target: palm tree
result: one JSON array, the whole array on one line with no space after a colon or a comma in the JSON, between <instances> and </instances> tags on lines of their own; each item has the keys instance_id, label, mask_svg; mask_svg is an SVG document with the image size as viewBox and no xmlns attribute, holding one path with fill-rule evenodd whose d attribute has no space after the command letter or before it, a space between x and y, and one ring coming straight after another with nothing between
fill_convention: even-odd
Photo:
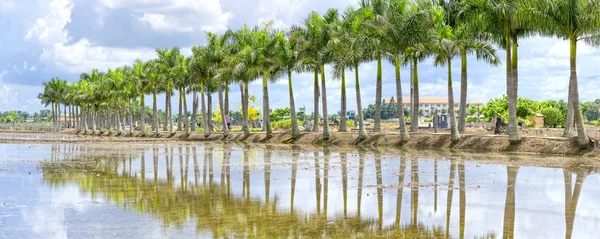
<instances>
[{"instance_id":1,"label":"palm tree","mask_svg":"<svg viewBox=\"0 0 600 239\"><path fill-rule=\"evenodd\" d=\"M457 128L454 106L454 102L452 82L452 70L451 65L453 57L460 55L460 51L458 41L457 41L452 28L443 22L444 13L439 7L433 10L433 19L435 26L437 39L433 41L431 47L434 54L434 64L437 66L442 66L446 65L448 68L447 76L448 92L448 101L450 118L451 134L451 138L452 142L456 142L460 140L460 135Z\"/></svg>"},{"instance_id":2,"label":"palm tree","mask_svg":"<svg viewBox=\"0 0 600 239\"><path fill-rule=\"evenodd\" d=\"M84 87L83 91L87 94L85 98L87 102L90 106L90 111L92 126L92 133L95 134L97 127L96 121L99 108L102 101L102 96L100 88L103 78L102 74L97 69L93 69L90 74L86 73L81 74L80 78L84 81L88 82L89 87Z\"/></svg>"},{"instance_id":3,"label":"palm tree","mask_svg":"<svg viewBox=\"0 0 600 239\"><path fill-rule=\"evenodd\" d=\"M368 51L373 55L371 57L377 61L376 88L375 117L373 131L376 132L381 132L381 115L382 93L382 59L386 52L385 48L386 28L382 26L386 23L387 14L392 14L389 7L391 1L381 0L361 0L359 4L363 15L368 20L364 22L365 30L361 32L366 35Z\"/></svg>"},{"instance_id":4,"label":"palm tree","mask_svg":"<svg viewBox=\"0 0 600 239\"><path fill-rule=\"evenodd\" d=\"M145 95L147 91L150 86L148 83L148 70L147 72L148 65L144 63L139 59L134 62L132 74L135 84L134 84L138 92L140 100L140 129L143 136L146 132L145 127Z\"/></svg>"},{"instance_id":5,"label":"palm tree","mask_svg":"<svg viewBox=\"0 0 600 239\"><path fill-rule=\"evenodd\" d=\"M434 54L434 65L439 66L448 65L448 96L450 120L451 132L451 138L453 142L460 140L460 137L456 123L452 83L451 64L453 58L460 55L468 49L469 50L477 53L478 58L485 59L493 63L498 63L494 48L487 42L469 38L468 26L461 24L453 28L445 22L445 15L441 7L435 7L432 12L432 20L435 26L435 34L436 40L432 42L432 50Z\"/></svg>"},{"instance_id":6,"label":"palm tree","mask_svg":"<svg viewBox=\"0 0 600 239\"><path fill-rule=\"evenodd\" d=\"M152 126L152 129L158 137L160 127L159 125L158 118L157 95L160 88L161 90L161 83L162 85L160 74L160 65L156 59L148 61L145 63L149 89L152 93L153 101Z\"/></svg>"},{"instance_id":7,"label":"palm tree","mask_svg":"<svg viewBox=\"0 0 600 239\"><path fill-rule=\"evenodd\" d=\"M319 101L318 103L319 97L323 97L319 91L319 74L324 68L323 60L320 56L320 52L327 43L324 32L325 25L325 21L322 16L315 12L312 12L304 22L303 26L297 28L301 34L299 39L300 49L300 58L302 58L306 64L314 73L314 99L313 132L318 132L319 115L318 111ZM324 132L326 126L328 130L328 125L324 123L328 116L324 115L323 119ZM324 82L324 72L321 76L322 78L322 82ZM326 102L325 98L322 102Z\"/></svg>"},{"instance_id":8,"label":"palm tree","mask_svg":"<svg viewBox=\"0 0 600 239\"><path fill-rule=\"evenodd\" d=\"M228 66L225 61L226 56L232 53L233 43L232 45L233 32L229 30L220 36L210 32L207 33L208 39L208 55L214 64L216 73L214 79L218 85L219 108L221 115L223 132L226 136L228 130L226 119L228 116L228 85L231 81L233 77L233 71ZM225 99L223 99L223 88L225 88Z\"/></svg>"},{"instance_id":9,"label":"palm tree","mask_svg":"<svg viewBox=\"0 0 600 239\"><path fill-rule=\"evenodd\" d=\"M517 54L517 41L519 34L523 34L527 23L533 22L531 18L535 15L535 8L531 7L533 1L517 0L473 0L468 2L463 12L469 13L466 19L485 24L483 29L487 32L492 33L500 45L504 47L506 51L506 68L508 107L508 117L509 115L508 129L509 141L512 143L519 142L520 138L516 113L517 107L518 87Z\"/></svg>"},{"instance_id":10,"label":"palm tree","mask_svg":"<svg viewBox=\"0 0 600 239\"><path fill-rule=\"evenodd\" d=\"M409 137L404 117L404 109L400 73L401 55L404 54L408 47L418 41L419 36L427 35L427 30L425 18L426 12L412 4L408 4L406 0L394 0L390 2L389 11L384 20L380 21L384 32L383 42L388 60L395 66L396 90L397 108L399 116L400 142L408 141Z\"/></svg>"},{"instance_id":11,"label":"palm tree","mask_svg":"<svg viewBox=\"0 0 600 239\"><path fill-rule=\"evenodd\" d=\"M500 63L499 59L495 56L495 51L483 52L477 52L475 46L482 42L482 41L490 38L490 35L477 30L483 24L480 22L472 21L468 21L461 12L466 6L464 1L462 2L458 0L451 0L447 2L440 1L439 6L445 10L445 23L449 26L454 29L459 44L461 60L461 79L460 102L458 128L460 133L465 133L466 116L467 94L468 83L467 78L467 56L470 54L476 54L477 58L486 60L489 64L496 65Z\"/></svg>"},{"instance_id":12,"label":"palm tree","mask_svg":"<svg viewBox=\"0 0 600 239\"><path fill-rule=\"evenodd\" d=\"M577 42L582 41L588 44L596 46L600 45L600 33L598 29L600 26L600 2L596 1L580 0L564 0L560 1L554 0L543 0L541 6L546 17L545 23L549 23L543 31L561 38L569 40L570 52L570 69L569 92L568 99L569 107L565 129L564 136L569 137L573 136L573 121L575 122L579 143L583 145L588 143L589 139L586 133L579 100L577 72Z\"/></svg>"},{"instance_id":13,"label":"palm tree","mask_svg":"<svg viewBox=\"0 0 600 239\"><path fill-rule=\"evenodd\" d=\"M190 75L189 64L192 58L187 58L182 55L177 56L176 76L176 82L179 89L180 101L180 109L183 103L183 117L184 117L183 121L185 129L186 134L190 134L190 125L188 112L187 105L187 94L188 90L186 88L189 82ZM179 126L181 123L181 116L179 122ZM181 115L181 111L180 114Z\"/></svg>"},{"instance_id":14,"label":"palm tree","mask_svg":"<svg viewBox=\"0 0 600 239\"><path fill-rule=\"evenodd\" d=\"M272 69L274 66L274 59L278 53L274 51L276 42L276 38L271 29L272 22L269 22L260 27L253 30L254 35L252 47L253 53L241 59L249 65L253 65L261 71L263 78L262 84L263 92L263 123L266 134L266 138L270 138L272 135L272 130L270 122L270 113L268 87L268 82L276 79L273 75ZM257 57L251 56L255 54L259 55Z\"/></svg>"},{"instance_id":15,"label":"palm tree","mask_svg":"<svg viewBox=\"0 0 600 239\"><path fill-rule=\"evenodd\" d=\"M348 7L343 14L343 27L345 31L348 46L346 50L347 54L344 61L341 66L344 67L353 68L355 75L355 86L357 106L357 119L359 127L359 132L357 140L361 141L367 137L367 133L364 127L360 87L359 70L359 65L368 59L367 49L364 47L365 43L364 39L360 34L360 29L363 24L363 19L359 12L352 7Z\"/></svg>"},{"instance_id":16,"label":"palm tree","mask_svg":"<svg viewBox=\"0 0 600 239\"><path fill-rule=\"evenodd\" d=\"M174 89L176 86L174 81L176 76L175 68L177 67L177 59L180 54L180 49L176 47L169 49L159 49L156 51L158 56L158 61L160 65L162 80L164 88L163 89L166 93L166 108L167 116L169 127L169 131L172 135L174 132L173 117L171 97Z\"/></svg>"},{"instance_id":17,"label":"palm tree","mask_svg":"<svg viewBox=\"0 0 600 239\"><path fill-rule=\"evenodd\" d=\"M341 79L341 99L340 122L338 129L339 132L347 132L347 122L346 115L347 107L346 84L346 77L345 70L352 67L348 62L348 54L347 47L349 40L349 33L348 35L345 28L349 24L344 24L343 19L339 19L330 25L330 39L325 47L321 50L321 54L330 59L333 64L332 74L334 79Z\"/></svg>"},{"instance_id":18,"label":"palm tree","mask_svg":"<svg viewBox=\"0 0 600 239\"><path fill-rule=\"evenodd\" d=\"M292 138L295 139L300 135L295 108L295 102L293 90L292 77L292 72L297 72L301 70L301 60L299 55L298 32L296 31L291 31L287 36L281 32L276 35L277 41L276 50L277 54L275 61L280 73L286 74L288 78L288 86L290 110L292 127L291 128Z\"/></svg>"},{"instance_id":19,"label":"palm tree","mask_svg":"<svg viewBox=\"0 0 600 239\"><path fill-rule=\"evenodd\" d=\"M240 91L242 100L243 129L245 138L249 137L249 124L248 115L249 97L248 88L249 82L259 77L263 72L252 64L249 64L254 54L254 50L252 46L254 38L254 33L246 25L233 34L233 47L232 51L236 54L230 54L225 58L224 63L233 69L233 78L240 81Z\"/></svg>"}]
</instances>

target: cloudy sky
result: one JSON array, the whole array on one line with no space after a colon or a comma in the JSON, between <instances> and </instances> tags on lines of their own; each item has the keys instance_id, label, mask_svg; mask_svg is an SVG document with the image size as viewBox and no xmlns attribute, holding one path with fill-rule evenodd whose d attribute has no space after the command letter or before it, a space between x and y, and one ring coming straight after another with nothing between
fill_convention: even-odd
<instances>
[{"instance_id":1,"label":"cloudy sky","mask_svg":"<svg viewBox=\"0 0 600 239\"><path fill-rule=\"evenodd\" d=\"M246 0L242 1L228 0L0 0L0 100L0 111L16 109L36 111L44 108L36 97L41 90L41 83L55 77L76 81L80 73L96 68L102 70L131 63L138 58L145 60L155 57L154 49L177 46L182 47L184 54L189 54L192 45L206 43L205 31L222 32L228 28L237 29L243 24L254 25L260 21L273 20L278 28L300 23L313 10L322 13L329 8L343 9L350 4L355 4L357 0ZM534 37L520 41L520 95L536 99L566 99L568 82L568 43L562 40L549 38ZM505 92L504 66L492 67L471 59L469 67L469 100L487 101L490 97L497 97ZM600 52L593 48L580 45L578 50L579 58L578 71L582 101L600 98L597 88L600 84L600 68L596 65L600 58ZM444 97L448 94L445 86L446 68L435 68L429 58L419 65L421 97ZM305 105L308 109L312 109L312 74L294 75L294 88L298 107ZM361 65L360 69L363 106L374 103L375 63ZM270 86L272 108L288 106L286 81L279 81ZM395 95L393 67L385 62L383 74L384 98ZM331 79L327 84L329 109L338 109L340 101L339 81ZM353 78L348 78L349 109L355 108L355 103ZM453 66L456 97L460 88L459 60ZM402 69L404 96L408 96L408 69ZM239 105L238 89L233 87L232 105ZM251 87L251 94L261 98L261 92L257 83ZM504 58L504 54L499 52L499 57Z\"/></svg>"}]
</instances>

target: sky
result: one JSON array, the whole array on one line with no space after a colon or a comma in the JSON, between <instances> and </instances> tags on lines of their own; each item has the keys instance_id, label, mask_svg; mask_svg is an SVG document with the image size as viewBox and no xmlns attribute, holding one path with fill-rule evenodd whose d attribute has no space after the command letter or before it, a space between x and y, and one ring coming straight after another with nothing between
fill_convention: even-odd
<instances>
[{"instance_id":1,"label":"sky","mask_svg":"<svg viewBox=\"0 0 600 239\"><path fill-rule=\"evenodd\" d=\"M36 97L42 90L41 83L55 77L77 82L80 74L96 68L102 71L133 63L135 59L147 60L156 57L155 48L181 47L184 54L190 55L192 46L206 43L206 31L221 33L228 29L236 29L245 24L252 26L265 21L274 20L274 27L283 28L302 23L312 10L322 14L329 8L343 9L352 4L356 4L357 0L246 0L242 1L232 0L0 0L0 87L0 111L14 110L37 111L45 108ZM566 99L569 75L569 46L566 40L553 38L532 37L519 40L519 95L537 100L550 99ZM485 102L491 98L501 96L506 93L505 66L490 66L469 56L468 81L468 99ZM580 95L580 100L593 100L600 97L598 89L600 82L600 50L579 43L578 50L578 71ZM420 97L447 97L447 67L434 67L431 59L427 59L419 64ZM297 108L303 106L312 111L313 74L294 74L293 84ZM363 108L375 102L375 86L376 64L372 62L360 65L360 82ZM269 87L271 109L289 106L286 78L280 79ZM330 114L339 109L341 100L340 81L327 76L327 99ZM383 98L395 97L395 86L393 66L385 61L383 68ZM354 74L348 71L347 88L348 109L356 109ZM460 80L460 61L457 57L452 66L455 98L459 98ZM401 73L404 98L409 96L408 69L402 68ZM232 109L240 105L239 87L232 85L231 98ZM262 98L259 81L250 86L250 94ZM159 97L159 107L164 107L164 97ZM505 54L498 50L498 56L504 61Z\"/></svg>"}]
</instances>

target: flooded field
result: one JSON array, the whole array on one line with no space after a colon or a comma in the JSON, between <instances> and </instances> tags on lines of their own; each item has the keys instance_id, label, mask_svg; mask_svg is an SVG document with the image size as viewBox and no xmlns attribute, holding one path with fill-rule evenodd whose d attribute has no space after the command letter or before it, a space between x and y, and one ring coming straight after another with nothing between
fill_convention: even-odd
<instances>
[{"instance_id":1,"label":"flooded field","mask_svg":"<svg viewBox=\"0 0 600 239\"><path fill-rule=\"evenodd\" d=\"M406 152L381 149L324 149L259 145L227 144L199 144L174 142L145 144L0 144L0 238L299 238L368 238L383 237L406 238L594 238L600 226L600 179L594 159L486 154L472 154L428 151Z\"/></svg>"}]
</instances>

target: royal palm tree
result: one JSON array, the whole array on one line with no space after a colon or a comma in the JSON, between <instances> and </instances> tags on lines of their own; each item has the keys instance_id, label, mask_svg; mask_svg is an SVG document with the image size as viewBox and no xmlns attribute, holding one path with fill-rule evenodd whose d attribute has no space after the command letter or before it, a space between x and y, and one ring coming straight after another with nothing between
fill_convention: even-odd
<instances>
[{"instance_id":1,"label":"royal palm tree","mask_svg":"<svg viewBox=\"0 0 600 239\"><path fill-rule=\"evenodd\" d=\"M596 1L582 0L544 0L540 3L547 20L547 29L544 29L543 33L549 33L563 39L568 39L570 48L570 73L568 101L569 107L565 129L564 136L569 137L573 136L573 121L576 125L579 144L583 145L589 142L585 129L579 100L577 70L577 42L582 41L589 45L597 46L600 45L600 2Z\"/></svg>"},{"instance_id":2,"label":"royal palm tree","mask_svg":"<svg viewBox=\"0 0 600 239\"><path fill-rule=\"evenodd\" d=\"M177 59L180 54L180 49L176 47L169 49L159 49L156 51L158 56L158 63L160 64L161 74L163 85L163 89L166 93L166 109L169 128L169 132L173 135L174 131L172 105L171 97L173 93L173 91L176 87L175 82L176 75Z\"/></svg>"},{"instance_id":3,"label":"royal palm tree","mask_svg":"<svg viewBox=\"0 0 600 239\"><path fill-rule=\"evenodd\" d=\"M220 36L210 32L207 33L208 41L208 56L210 61L214 62L214 65L216 73L213 78L216 82L218 86L219 108L222 121L223 133L226 135L229 130L227 124L226 119L228 116L228 84L233 80L233 71L228 66L225 61L225 58L232 53L233 46L232 44L233 32L230 30ZM223 91L225 88L225 99L223 99Z\"/></svg>"},{"instance_id":4,"label":"royal palm tree","mask_svg":"<svg viewBox=\"0 0 600 239\"><path fill-rule=\"evenodd\" d=\"M487 32L493 34L500 46L504 47L506 51L506 75L508 106L508 129L509 141L512 143L519 142L520 140L516 111L517 107L518 87L517 42L519 34L523 34L527 28L527 24L532 22L532 16L536 15L533 6L533 1L519 0L470 0L463 11L467 13L467 21L478 22L485 24L482 29Z\"/></svg>"},{"instance_id":5,"label":"royal palm tree","mask_svg":"<svg viewBox=\"0 0 600 239\"><path fill-rule=\"evenodd\" d=\"M286 34L279 32L276 36L277 42L276 49L277 55L275 59L275 64L279 69L279 73L287 75L288 79L288 86L291 121L292 126L291 129L292 138L295 139L300 135L297 119L295 108L295 103L292 80L292 73L301 71L301 61L299 53L298 32L293 31Z\"/></svg>"},{"instance_id":6,"label":"royal palm tree","mask_svg":"<svg viewBox=\"0 0 600 239\"><path fill-rule=\"evenodd\" d=\"M415 4L410 4L405 0L395 0L390 1L389 12L384 19L381 20L384 37L382 38L386 56L389 61L395 66L395 74L396 92L397 108L399 119L400 141L404 142L408 140L409 136L404 117L404 108L400 75L401 57L404 54L408 47L419 41L419 37L427 34L426 19L427 11L417 8Z\"/></svg>"},{"instance_id":7,"label":"royal palm tree","mask_svg":"<svg viewBox=\"0 0 600 239\"><path fill-rule=\"evenodd\" d=\"M138 92L140 100L140 128L142 135L146 133L145 126L145 95L148 90L150 86L148 79L148 70L147 72L148 65L143 63L142 61L138 59L135 62L132 69L132 75L135 87Z\"/></svg>"},{"instance_id":8,"label":"royal palm tree","mask_svg":"<svg viewBox=\"0 0 600 239\"><path fill-rule=\"evenodd\" d=\"M323 60L320 56L320 53L327 43L328 42L325 33L326 23L322 16L315 12L312 12L304 22L304 25L297 28L301 34L299 38L300 50L300 56L314 73L314 99L313 132L318 132L319 116L318 105L319 107L319 97L324 97L319 90L319 74L324 68L324 64ZM323 126L325 132L325 127L329 127L325 122L327 116L323 114ZM321 74L323 84L324 82L324 73ZM322 102L326 102L325 98Z\"/></svg>"},{"instance_id":9,"label":"royal palm tree","mask_svg":"<svg viewBox=\"0 0 600 239\"><path fill-rule=\"evenodd\" d=\"M381 115L382 93L382 59L386 53L385 45L386 37L386 20L388 14L392 14L392 11L389 6L390 1L384 0L361 0L359 3L361 12L366 21L364 21L365 30L360 32L365 35L366 44L368 51L377 62L376 86L375 115L373 131L376 132L381 132Z\"/></svg>"},{"instance_id":10,"label":"royal palm tree","mask_svg":"<svg viewBox=\"0 0 600 239\"><path fill-rule=\"evenodd\" d=\"M357 120L359 128L359 132L357 140L361 141L367 137L367 133L364 124L362 109L359 72L359 65L369 59L367 50L365 47L364 37L361 36L360 32L363 25L364 18L361 16L360 12L352 7L348 7L344 12L343 17L343 28L346 35L345 38L348 46L346 50L347 54L343 63L342 62L342 67L347 67L354 70L355 76L355 86L357 106Z\"/></svg>"},{"instance_id":11,"label":"royal palm tree","mask_svg":"<svg viewBox=\"0 0 600 239\"><path fill-rule=\"evenodd\" d=\"M458 123L458 129L460 133L465 133L466 117L467 93L468 86L467 69L467 57L471 54L476 54L477 58L486 60L489 64L496 65L500 63L499 59L495 56L495 52L476 52L475 46L483 41L492 38L489 34L479 30L484 23L473 21L467 21L467 20L462 12L467 6L465 1L455 0L448 1L440 1L439 5L445 12L445 23L452 28L453 28L460 46L461 66L461 80L460 101Z\"/></svg>"},{"instance_id":12,"label":"royal palm tree","mask_svg":"<svg viewBox=\"0 0 600 239\"><path fill-rule=\"evenodd\" d=\"M460 50L458 42L452 28L444 23L443 19L444 17L444 13L440 8L436 8L432 13L432 20L435 25L435 40L432 42L431 49L434 55L434 65L438 66L442 66L446 65L448 69L447 76L449 114L451 131L451 138L452 142L456 142L460 140L460 135L457 127L454 106L452 79L452 59L460 54Z\"/></svg>"},{"instance_id":13,"label":"royal palm tree","mask_svg":"<svg viewBox=\"0 0 600 239\"><path fill-rule=\"evenodd\" d=\"M252 30L246 26L244 26L233 34L233 47L232 51L236 53L228 55L224 60L224 64L233 69L233 78L240 81L240 89L242 106L243 124L243 130L245 138L249 137L250 132L249 129L248 111L249 101L249 95L248 88L249 82L259 77L263 72L252 64L248 64L248 60L251 60L254 53L253 45L252 44L255 38Z\"/></svg>"}]
</instances>

